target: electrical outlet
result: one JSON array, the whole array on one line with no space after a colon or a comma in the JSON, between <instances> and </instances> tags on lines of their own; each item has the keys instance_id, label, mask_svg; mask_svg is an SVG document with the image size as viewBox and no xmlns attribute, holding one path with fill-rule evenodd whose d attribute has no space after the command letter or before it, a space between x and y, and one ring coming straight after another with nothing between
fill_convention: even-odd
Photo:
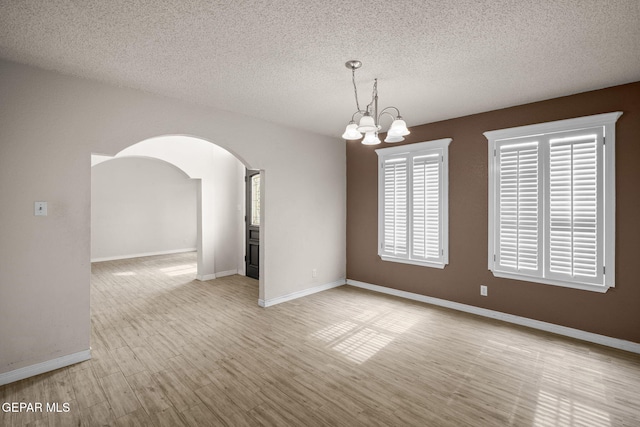
<instances>
[{"instance_id":1,"label":"electrical outlet","mask_svg":"<svg viewBox=\"0 0 640 427\"><path fill-rule=\"evenodd\" d=\"M317 269L312 269L312 278L317 278L318 274Z\"/></svg>"},{"instance_id":2,"label":"electrical outlet","mask_svg":"<svg viewBox=\"0 0 640 427\"><path fill-rule=\"evenodd\" d=\"M488 287L485 285L480 285L480 295L483 296L488 296Z\"/></svg>"}]
</instances>

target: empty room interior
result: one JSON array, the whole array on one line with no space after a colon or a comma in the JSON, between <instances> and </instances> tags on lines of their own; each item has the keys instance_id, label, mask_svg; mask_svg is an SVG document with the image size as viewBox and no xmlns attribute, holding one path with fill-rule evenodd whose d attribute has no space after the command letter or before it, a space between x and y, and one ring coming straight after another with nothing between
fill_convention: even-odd
<instances>
[{"instance_id":1,"label":"empty room interior","mask_svg":"<svg viewBox=\"0 0 640 427\"><path fill-rule=\"evenodd\" d=\"M50 2L2 1L0 8L0 426L136 425L151 426L640 426L640 277L633 267L640 259L640 6L638 1L422 1L226 2L212 1L85 2L54 0Z\"/></svg>"}]
</instances>

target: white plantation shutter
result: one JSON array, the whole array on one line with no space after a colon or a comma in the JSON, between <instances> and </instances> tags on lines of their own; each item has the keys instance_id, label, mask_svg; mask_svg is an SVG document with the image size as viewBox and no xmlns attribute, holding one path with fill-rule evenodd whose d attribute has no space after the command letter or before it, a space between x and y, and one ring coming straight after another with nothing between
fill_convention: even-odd
<instances>
[{"instance_id":1,"label":"white plantation shutter","mask_svg":"<svg viewBox=\"0 0 640 427\"><path fill-rule=\"evenodd\" d=\"M449 139L399 146L376 150L379 157L379 254L383 260L443 268L448 262L448 242L447 229L448 201L447 168Z\"/></svg>"},{"instance_id":2,"label":"white plantation shutter","mask_svg":"<svg viewBox=\"0 0 640 427\"><path fill-rule=\"evenodd\" d=\"M495 276L602 292L615 285L615 123L622 113L616 112L508 129L486 132L489 143L489 268Z\"/></svg>"},{"instance_id":3,"label":"white plantation shutter","mask_svg":"<svg viewBox=\"0 0 640 427\"><path fill-rule=\"evenodd\" d=\"M413 178L412 197L412 257L416 259L428 259L439 260L441 255L440 232L440 190L441 156L437 153L415 156L412 165Z\"/></svg>"},{"instance_id":4,"label":"white plantation shutter","mask_svg":"<svg viewBox=\"0 0 640 427\"><path fill-rule=\"evenodd\" d=\"M408 157L404 157L390 158L385 160L383 169L384 183L384 208L383 231L384 238L383 251L386 254L398 256L407 256L408 250Z\"/></svg>"},{"instance_id":5,"label":"white plantation shutter","mask_svg":"<svg viewBox=\"0 0 640 427\"><path fill-rule=\"evenodd\" d=\"M587 131L567 133L553 136L549 142L548 200L549 207L547 220L548 228L547 276L551 278L556 277L562 279L575 279L582 282L602 283L602 240L603 200L602 157L599 153L602 147L602 129L592 129Z\"/></svg>"},{"instance_id":6,"label":"white plantation shutter","mask_svg":"<svg viewBox=\"0 0 640 427\"><path fill-rule=\"evenodd\" d=\"M502 270L507 271L519 272L523 274L537 274L541 271L540 246L541 242L540 201L540 182L539 141L520 141L522 142L500 144L497 149L498 175L498 223L496 239L498 243L497 263Z\"/></svg>"}]
</instances>

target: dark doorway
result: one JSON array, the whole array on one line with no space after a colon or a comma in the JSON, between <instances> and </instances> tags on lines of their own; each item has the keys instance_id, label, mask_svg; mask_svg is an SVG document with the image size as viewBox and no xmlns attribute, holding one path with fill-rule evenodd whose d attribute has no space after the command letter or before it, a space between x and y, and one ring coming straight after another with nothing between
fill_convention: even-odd
<instances>
[{"instance_id":1,"label":"dark doorway","mask_svg":"<svg viewBox=\"0 0 640 427\"><path fill-rule=\"evenodd\" d=\"M245 257L246 267L246 276L259 280L259 264L260 226L260 172L257 170L247 170L245 179L246 183L246 215L245 219L246 225L246 253Z\"/></svg>"}]
</instances>

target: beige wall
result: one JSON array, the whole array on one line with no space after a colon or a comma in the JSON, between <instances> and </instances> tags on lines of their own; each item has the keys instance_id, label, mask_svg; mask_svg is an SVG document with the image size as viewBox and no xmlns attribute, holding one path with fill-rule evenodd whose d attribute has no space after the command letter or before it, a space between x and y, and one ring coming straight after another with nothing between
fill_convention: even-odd
<instances>
[{"instance_id":1,"label":"beige wall","mask_svg":"<svg viewBox=\"0 0 640 427\"><path fill-rule=\"evenodd\" d=\"M91 186L91 260L131 258L142 254L165 253L182 250L196 250L197 208L197 182L189 178L181 170L170 164L156 159L135 157L123 157L103 162L92 167Z\"/></svg>"},{"instance_id":2,"label":"beige wall","mask_svg":"<svg viewBox=\"0 0 640 427\"><path fill-rule=\"evenodd\" d=\"M406 144L452 137L449 149L449 228L450 264L442 270L381 261L377 254L377 157L374 151L377 147L365 147L357 141L349 141L347 147L347 278L359 281L484 308L640 343L640 281L637 268L640 250L640 95L640 82L631 84L424 125L412 128ZM487 270L488 184L487 141L482 132L493 130L615 111L624 113L617 123L616 154L617 204L616 209L616 287L605 294L520 281L496 278ZM479 291L481 283L489 286L489 297L481 297Z\"/></svg>"},{"instance_id":3,"label":"beige wall","mask_svg":"<svg viewBox=\"0 0 640 427\"><path fill-rule=\"evenodd\" d=\"M90 215L90 153L113 155L130 145L157 135L190 135L206 139L232 152L250 168L265 170L265 218L263 244L266 253L263 264L264 299L271 299L342 279L345 275L345 149L342 141L289 129L239 115L192 105L170 99L41 70L5 61L0 62L0 248L0 373L89 349ZM34 217L33 201L49 201L48 217ZM318 269L318 279L312 279L311 271Z\"/></svg>"}]
</instances>

